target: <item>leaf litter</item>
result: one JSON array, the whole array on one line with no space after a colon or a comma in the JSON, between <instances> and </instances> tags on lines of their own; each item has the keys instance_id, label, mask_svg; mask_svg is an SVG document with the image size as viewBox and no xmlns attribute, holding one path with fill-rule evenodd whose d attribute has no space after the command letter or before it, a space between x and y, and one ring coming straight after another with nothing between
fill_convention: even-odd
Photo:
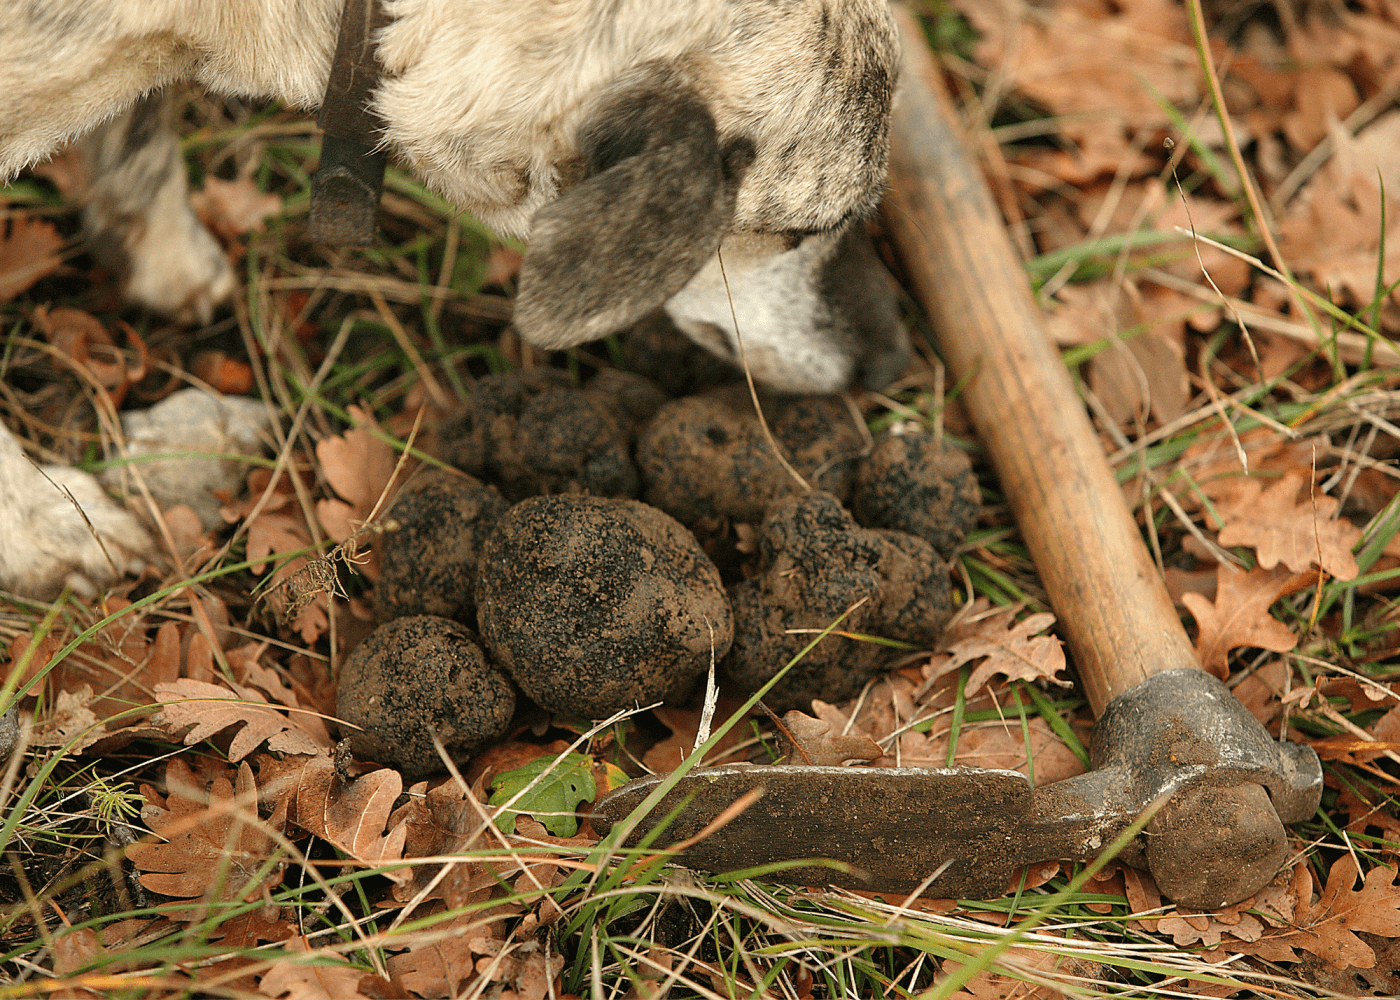
<instances>
[{"instance_id":1,"label":"leaf litter","mask_svg":"<svg viewBox=\"0 0 1400 1000\"><path fill-rule=\"evenodd\" d=\"M1206 915L1165 908L1148 875L1115 865L1092 884L1092 911L1216 967L1214 984L1186 973L1171 988L1190 995L1229 995L1230 975L1294 973L1314 985L1394 982L1400 848L1400 691L1395 590L1396 404L1392 338L1400 331L1396 278L1396 242L1400 115L1374 112L1376 97L1400 84L1400 16L1378 0L1331 18L1302 7L1282 26L1248 19L1214 49L1236 128L1279 219L1278 238L1292 273L1355 318L1312 322L1285 286L1214 246L1193 250L1178 226L1256 251L1221 131L1202 109L1203 83L1183 8L1158 0L1108 5L961 2L955 5L978 34L959 70L985 113L1024 131L1001 149L1000 190L1030 224L1020 236L1059 340L1079 362L1105 442L1195 629L1198 654L1275 733L1314 744L1326 761L1332 825L1299 827L1294 863L1253 899ZM293 443L279 474L255 468L245 495L226 497L223 535L183 528L184 573L142 581L174 588L153 606L133 607L134 589L42 631L31 609L3 617L8 654L42 694L31 745L125 762L125 749L159 739L168 762L141 761L147 841L125 847L141 888L168 897L163 918L136 918L147 930L167 923L224 950L279 943L282 957L269 966L184 968L191 981L216 974L266 996L447 995L493 992L539 997L586 985L548 945L571 872L590 872L587 796L521 801L514 835L486 822L496 779L570 749L539 722L470 762L461 779L405 786L395 771L341 759L321 717L334 702L330 663L350 637L373 564L316 575L317 545L354 539L392 477L397 455L372 429L406 435L413 399L383 394L372 406L352 399L335 419L313 407L314 432ZM808 760L862 766L975 764L1021 768L1041 784L1079 772L1090 723L1022 555L996 537L1005 513L991 509L991 531L958 556L978 592L945 638L842 706L819 702L783 724ZM11 210L0 250L0 301L13 296L62 363L17 349L13 401L68 432L67 402L31 388L85 371L114 401L150 392L160 338L92 318L100 312L22 298L64 277L59 231L36 214ZM1058 985L1120 975L1018 949L968 982L964 996L1078 996ZM234 252L281 202L240 169L238 181L207 180L206 210ZM415 928L387 941L382 963L315 931L352 922L335 907L367 891L359 921L402 911ZM658 772L677 767L694 744L699 712L676 705L653 713L662 738L642 747L641 761ZM62 977L120 958L127 938L79 928L56 936L53 969ZM792 995L811 996L833 955L812 950L773 974ZM739 757L786 750L763 719L732 730L720 752ZM283 261L264 290L276 322L316 329L277 282L299 276ZM580 746L601 789L605 764L634 766L612 736ZM373 870L351 893L303 902L310 872L327 879ZM250 564L233 585L183 583L225 556ZM1069 873L1053 862L1028 876L1020 892L1051 892ZM1004 924L1007 910L948 902L940 913ZM281 378L307 360L271 349L259 372ZM691 977L706 959L657 945L651 951ZM1159 149L1162 135L1175 134L1186 205ZM509 282L513 250L494 248L491 282ZM939 397L917 374L901 406ZM274 617L259 621L247 593L259 582ZM76 445L46 430L45 443L78 459ZM1077 939L1113 942L1113 932L1090 926ZM1203 264L1228 303L1199 278ZM1251 343L1233 331L1244 317Z\"/></svg>"}]
</instances>

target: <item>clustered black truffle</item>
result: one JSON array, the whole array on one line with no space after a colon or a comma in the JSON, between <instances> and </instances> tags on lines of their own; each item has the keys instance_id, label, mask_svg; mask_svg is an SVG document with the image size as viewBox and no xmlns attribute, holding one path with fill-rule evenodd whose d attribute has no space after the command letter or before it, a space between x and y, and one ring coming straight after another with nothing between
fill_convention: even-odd
<instances>
[{"instance_id":1,"label":"clustered black truffle","mask_svg":"<svg viewBox=\"0 0 1400 1000\"><path fill-rule=\"evenodd\" d=\"M888 434L872 444L842 399L763 395L769 429L803 484L775 456L744 385L722 385L670 402L658 384L636 373L605 371L581 389L555 369L529 369L490 376L474 384L469 406L438 429L439 454L459 470L422 469L399 494L384 518L375 609L386 622L356 649L341 670L338 712L359 729L350 738L357 755L392 764L417 777L442 764L434 740L459 760L508 733L519 693L553 714L598 719L626 709L689 696L712 663L739 693L760 689L837 619L840 631L810 648L764 698L777 711L854 696L888 658L887 648L849 635L877 635L927 647L950 616L949 579L945 562L975 522L980 497L966 456L921 433ZM660 372L664 347L653 330L634 351ZM710 556L726 546L725 580Z\"/></svg>"}]
</instances>

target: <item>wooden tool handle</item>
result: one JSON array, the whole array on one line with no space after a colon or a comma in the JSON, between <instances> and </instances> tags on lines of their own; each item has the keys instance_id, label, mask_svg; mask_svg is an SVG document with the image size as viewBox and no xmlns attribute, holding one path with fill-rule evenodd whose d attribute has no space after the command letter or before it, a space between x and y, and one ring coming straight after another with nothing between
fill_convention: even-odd
<instances>
[{"instance_id":1,"label":"wooden tool handle","mask_svg":"<svg viewBox=\"0 0 1400 1000\"><path fill-rule=\"evenodd\" d=\"M1093 711L1098 715L1112 698L1161 670L1200 665L1061 360L1049 342L1024 269L1015 254L982 175L963 144L957 118L919 25L907 11L898 8L904 55L892 126L891 185L885 216L918 295L935 328L942 355L955 377L972 376L963 398L996 471L1064 631Z\"/></svg>"}]
</instances>

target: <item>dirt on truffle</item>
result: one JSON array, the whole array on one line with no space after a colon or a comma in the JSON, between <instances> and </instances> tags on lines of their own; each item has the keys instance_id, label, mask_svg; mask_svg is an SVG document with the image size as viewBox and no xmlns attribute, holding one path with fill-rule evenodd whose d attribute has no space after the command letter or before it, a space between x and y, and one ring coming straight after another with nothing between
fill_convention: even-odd
<instances>
[{"instance_id":1,"label":"dirt on truffle","mask_svg":"<svg viewBox=\"0 0 1400 1000\"><path fill-rule=\"evenodd\" d=\"M717 386L744 381L741 369L695 343L679 331L664 310L657 310L636 324L621 338L623 368L649 378L671 397L690 395Z\"/></svg>"},{"instance_id":2,"label":"dirt on truffle","mask_svg":"<svg viewBox=\"0 0 1400 1000\"><path fill-rule=\"evenodd\" d=\"M478 609L482 634L489 650L532 700L550 712L595 718L684 694L712 661L728 650L733 630L730 608L717 571L688 530L660 511L634 500L613 500L574 494L528 499L507 511L487 542L481 564Z\"/></svg>"},{"instance_id":3,"label":"dirt on truffle","mask_svg":"<svg viewBox=\"0 0 1400 1000\"><path fill-rule=\"evenodd\" d=\"M475 634L457 622L437 616L416 616L395 619L379 627L355 649L340 671L337 700L337 717L361 729L346 729L355 757L401 768L408 777L421 777L444 769L433 743L435 733L453 759L461 761L480 748L504 738L515 710L516 694L510 679L489 661Z\"/></svg>"},{"instance_id":4,"label":"dirt on truffle","mask_svg":"<svg viewBox=\"0 0 1400 1000\"><path fill-rule=\"evenodd\" d=\"M554 369L533 368L494 374L475 383L466 412L440 426L438 434L442 459L494 486L512 503L530 496L577 492L607 497L634 497L639 491L639 476L629 456L628 420L615 417L597 396L574 387L564 373Z\"/></svg>"},{"instance_id":5,"label":"dirt on truffle","mask_svg":"<svg viewBox=\"0 0 1400 1000\"><path fill-rule=\"evenodd\" d=\"M604 369L585 385L584 393L601 404L618 424L627 442L632 444L641 430L668 400L666 393L655 383L641 375L616 369Z\"/></svg>"},{"instance_id":6,"label":"dirt on truffle","mask_svg":"<svg viewBox=\"0 0 1400 1000\"><path fill-rule=\"evenodd\" d=\"M891 529L918 536L931 544L943 556L948 558L976 524L981 504L980 491L967 454L957 448L941 447L932 435L920 431L882 435L859 465L849 507L857 521L866 527Z\"/></svg>"},{"instance_id":7,"label":"dirt on truffle","mask_svg":"<svg viewBox=\"0 0 1400 1000\"><path fill-rule=\"evenodd\" d=\"M421 614L451 618L468 625L474 622L478 562L485 540L509 505L497 490L464 473L441 469L422 469L401 491L384 518L385 529L378 543L381 573L375 592L376 611L382 620Z\"/></svg>"},{"instance_id":8,"label":"dirt on truffle","mask_svg":"<svg viewBox=\"0 0 1400 1000\"><path fill-rule=\"evenodd\" d=\"M661 408L637 441L637 463L644 481L644 499L689 525L707 517L724 517L756 524L775 500L805 490L781 464L764 434L744 385L674 401ZM761 397L770 429L794 469L812 486L844 500L852 489L857 464L867 443L841 398L826 396L768 396Z\"/></svg>"},{"instance_id":9,"label":"dirt on truffle","mask_svg":"<svg viewBox=\"0 0 1400 1000\"><path fill-rule=\"evenodd\" d=\"M776 502L763 522L760 539L763 575L729 588L735 623L735 639L723 664L724 676L744 693L757 690L843 614L838 630L900 639L922 645L931 643L951 614L946 566L927 543L911 536L861 528L831 494L813 493ZM880 667L887 651L879 644L829 634L792 667L764 699L773 711L809 710L813 698L838 702L855 696Z\"/></svg>"}]
</instances>

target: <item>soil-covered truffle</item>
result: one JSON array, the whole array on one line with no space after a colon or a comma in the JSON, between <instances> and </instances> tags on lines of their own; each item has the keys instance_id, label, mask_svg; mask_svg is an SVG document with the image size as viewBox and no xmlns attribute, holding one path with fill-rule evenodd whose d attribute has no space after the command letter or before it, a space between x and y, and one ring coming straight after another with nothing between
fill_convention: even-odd
<instances>
[{"instance_id":1,"label":"soil-covered truffle","mask_svg":"<svg viewBox=\"0 0 1400 1000\"><path fill-rule=\"evenodd\" d=\"M839 624L840 631L862 632L924 644L931 642L948 618L949 594L945 565L928 544L914 537L860 528L832 495L812 493L775 502L763 523L760 541L763 575L730 588L736 636L722 667L729 680L745 692L759 689L825 628L863 599ZM836 702L853 697L878 670L886 650L876 644L829 634L791 669L764 699L773 710L808 709L813 698Z\"/></svg>"},{"instance_id":2,"label":"soil-covered truffle","mask_svg":"<svg viewBox=\"0 0 1400 1000\"><path fill-rule=\"evenodd\" d=\"M921 538L898 531L876 530L876 534L885 541L885 549L877 570L881 579L881 596L877 616L879 635L927 648L934 645L951 615L951 593L948 566L935 549Z\"/></svg>"},{"instance_id":3,"label":"soil-covered truffle","mask_svg":"<svg viewBox=\"0 0 1400 1000\"><path fill-rule=\"evenodd\" d=\"M489 662L474 633L458 623L435 615L399 618L382 625L355 649L340 672L337 702L338 717L363 729L347 731L356 756L399 768L409 777L420 777L443 769L432 740L435 733L453 759L461 760L479 748L505 736L515 709L516 695L508 676Z\"/></svg>"},{"instance_id":4,"label":"soil-covered truffle","mask_svg":"<svg viewBox=\"0 0 1400 1000\"><path fill-rule=\"evenodd\" d=\"M512 503L528 496L582 491L599 496L635 496L640 488L636 470L629 457L627 430L596 397L572 386L563 373L553 369L521 369L489 376L474 384L467 412L440 427L441 456L451 464L498 487Z\"/></svg>"},{"instance_id":5,"label":"soil-covered truffle","mask_svg":"<svg viewBox=\"0 0 1400 1000\"><path fill-rule=\"evenodd\" d=\"M477 598L482 635L495 659L510 672L527 696L550 711L594 718L684 693L709 664L711 656L723 656L732 638L731 612L718 573L689 532L664 513L634 500L611 500L572 494L525 500L504 514L485 546Z\"/></svg>"},{"instance_id":6,"label":"soil-covered truffle","mask_svg":"<svg viewBox=\"0 0 1400 1000\"><path fill-rule=\"evenodd\" d=\"M418 473L400 493L384 519L390 527L380 536L379 549L381 575L374 595L379 616L384 619L416 615L438 615L470 624L474 613L478 563L485 540L508 505L498 491L465 474L441 469L430 469Z\"/></svg>"},{"instance_id":7,"label":"soil-covered truffle","mask_svg":"<svg viewBox=\"0 0 1400 1000\"><path fill-rule=\"evenodd\" d=\"M780 463L764 434L744 386L679 400L663 406L638 440L637 461L645 483L644 499L689 525L705 517L728 517L738 521L758 522L773 501L804 489ZM813 486L843 499L849 494L864 441L841 400L826 396L769 396L761 398L769 426L791 464Z\"/></svg>"},{"instance_id":8,"label":"soil-covered truffle","mask_svg":"<svg viewBox=\"0 0 1400 1000\"><path fill-rule=\"evenodd\" d=\"M859 467L850 505L854 518L865 527L893 529L923 538L947 558L975 525L981 502L980 491L967 454L956 448L941 447L932 436L921 432L883 435Z\"/></svg>"},{"instance_id":9,"label":"soil-covered truffle","mask_svg":"<svg viewBox=\"0 0 1400 1000\"><path fill-rule=\"evenodd\" d=\"M646 377L661 387L668 396L677 397L695 393L711 387L741 381L744 376L740 368L700 346L681 333L663 310L657 310L640 321L620 337L622 349L622 367Z\"/></svg>"},{"instance_id":10,"label":"soil-covered truffle","mask_svg":"<svg viewBox=\"0 0 1400 1000\"><path fill-rule=\"evenodd\" d=\"M584 393L602 404L618 423L630 444L641 429L667 401L667 395L657 384L642 375L616 369L604 369L585 386Z\"/></svg>"}]
</instances>

